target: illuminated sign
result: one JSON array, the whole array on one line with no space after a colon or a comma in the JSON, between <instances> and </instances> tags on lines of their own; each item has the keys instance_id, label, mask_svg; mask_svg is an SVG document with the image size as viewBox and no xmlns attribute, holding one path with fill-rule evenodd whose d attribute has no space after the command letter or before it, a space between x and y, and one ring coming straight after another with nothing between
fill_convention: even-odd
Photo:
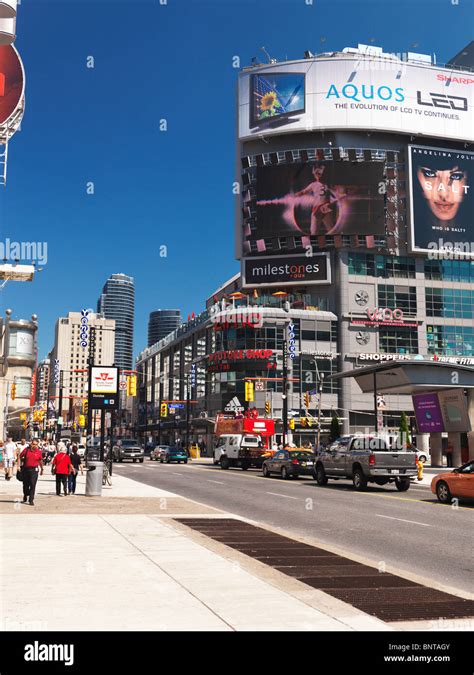
<instances>
[{"instance_id":1,"label":"illuminated sign","mask_svg":"<svg viewBox=\"0 0 474 675\"><path fill-rule=\"evenodd\" d=\"M295 326L292 321L288 326L288 354L290 359L294 359L296 356L296 349L295 330Z\"/></svg>"},{"instance_id":2,"label":"illuminated sign","mask_svg":"<svg viewBox=\"0 0 474 675\"><path fill-rule=\"evenodd\" d=\"M264 257L250 257L242 259L242 286L254 288L260 286L268 287L286 285L284 286L307 284L331 284L329 257L325 253L319 254L314 253L312 256L300 255L268 256Z\"/></svg>"},{"instance_id":3,"label":"illuminated sign","mask_svg":"<svg viewBox=\"0 0 474 675\"><path fill-rule=\"evenodd\" d=\"M119 400L119 370L117 367L97 366L92 366L90 374L90 380L89 395L88 399L90 408L99 408L114 409L118 408Z\"/></svg>"},{"instance_id":4,"label":"illuminated sign","mask_svg":"<svg viewBox=\"0 0 474 675\"><path fill-rule=\"evenodd\" d=\"M80 333L80 343L81 347L86 348L88 344L88 339L89 325L88 327L89 320L88 316L90 312L86 309L81 310Z\"/></svg>"},{"instance_id":5,"label":"illuminated sign","mask_svg":"<svg viewBox=\"0 0 474 675\"><path fill-rule=\"evenodd\" d=\"M351 325L359 325L382 326L418 327L418 323L410 323L405 321L403 311L397 308L393 310L389 308L366 309L367 319L351 319Z\"/></svg>"}]
</instances>

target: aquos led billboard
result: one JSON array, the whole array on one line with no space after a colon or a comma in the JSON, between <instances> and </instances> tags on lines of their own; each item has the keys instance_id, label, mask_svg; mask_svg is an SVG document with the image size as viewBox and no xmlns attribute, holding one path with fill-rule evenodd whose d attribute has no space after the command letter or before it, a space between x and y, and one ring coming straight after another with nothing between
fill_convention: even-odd
<instances>
[{"instance_id":1,"label":"aquos led billboard","mask_svg":"<svg viewBox=\"0 0 474 675\"><path fill-rule=\"evenodd\" d=\"M347 55L336 54L328 57L271 65L241 73L239 80L239 138L243 140L270 135L325 129L350 129L379 130L408 134L419 134L456 140L474 141L473 109L474 103L474 78L429 65L420 65L402 61L352 57Z\"/></svg>"},{"instance_id":2,"label":"aquos led billboard","mask_svg":"<svg viewBox=\"0 0 474 675\"><path fill-rule=\"evenodd\" d=\"M413 252L431 253L435 256L439 252L442 256L457 255L474 256L474 152L417 145L410 145L408 150L410 210L410 247Z\"/></svg>"}]
</instances>

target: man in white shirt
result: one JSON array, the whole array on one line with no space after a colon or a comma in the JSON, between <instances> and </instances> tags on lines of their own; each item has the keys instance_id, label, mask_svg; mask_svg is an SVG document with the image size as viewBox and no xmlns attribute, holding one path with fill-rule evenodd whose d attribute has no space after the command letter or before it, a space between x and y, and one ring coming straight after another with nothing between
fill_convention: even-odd
<instances>
[{"instance_id":1,"label":"man in white shirt","mask_svg":"<svg viewBox=\"0 0 474 675\"><path fill-rule=\"evenodd\" d=\"M10 480L13 474L13 468L16 458L16 454L17 446L13 441L11 437L8 437L7 442L4 448L4 462L5 478L8 482Z\"/></svg>"}]
</instances>

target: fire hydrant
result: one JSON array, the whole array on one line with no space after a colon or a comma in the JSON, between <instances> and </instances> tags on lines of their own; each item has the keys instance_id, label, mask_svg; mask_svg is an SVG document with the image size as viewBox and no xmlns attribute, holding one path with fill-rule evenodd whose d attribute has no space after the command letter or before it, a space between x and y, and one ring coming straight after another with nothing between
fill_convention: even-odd
<instances>
[{"instance_id":1,"label":"fire hydrant","mask_svg":"<svg viewBox=\"0 0 474 675\"><path fill-rule=\"evenodd\" d=\"M424 478L423 477L424 466L423 462L419 459L418 461L417 459L417 480L420 481Z\"/></svg>"}]
</instances>

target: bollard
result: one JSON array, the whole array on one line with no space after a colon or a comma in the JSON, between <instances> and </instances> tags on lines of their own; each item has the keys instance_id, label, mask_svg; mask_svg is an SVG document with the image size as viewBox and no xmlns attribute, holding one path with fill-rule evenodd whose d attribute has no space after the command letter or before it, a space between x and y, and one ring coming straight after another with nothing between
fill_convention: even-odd
<instances>
[{"instance_id":1,"label":"bollard","mask_svg":"<svg viewBox=\"0 0 474 675\"><path fill-rule=\"evenodd\" d=\"M86 489L85 496L101 496L102 491L103 471L103 462L97 461L91 461L88 463L88 467L86 479Z\"/></svg>"}]
</instances>

